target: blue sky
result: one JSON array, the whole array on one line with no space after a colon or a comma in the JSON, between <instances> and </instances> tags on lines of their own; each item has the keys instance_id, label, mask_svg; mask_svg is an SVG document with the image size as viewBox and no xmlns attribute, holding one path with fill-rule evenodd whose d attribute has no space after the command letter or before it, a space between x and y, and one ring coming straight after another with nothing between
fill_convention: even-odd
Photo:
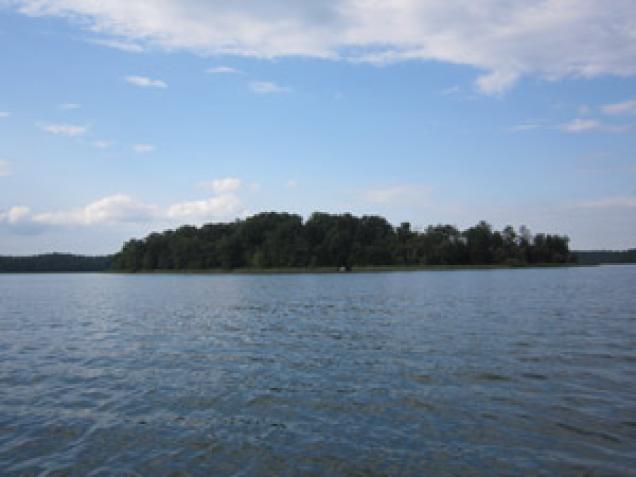
<instances>
[{"instance_id":1,"label":"blue sky","mask_svg":"<svg viewBox=\"0 0 636 477\"><path fill-rule=\"evenodd\" d=\"M52 251L103 253L116 251L127 238L184 224L231 220L261 211L376 213L420 227L441 222L466 227L484 218L496 226L527 224L533 231L568 233L575 249L636 247L636 4L619 0L609 12L603 2L591 0L529 1L520 6L498 0L435 2L330 0L317 4L285 0L230 2L123 0L96 2L77 0L0 0L0 254L24 254Z\"/></svg>"}]
</instances>

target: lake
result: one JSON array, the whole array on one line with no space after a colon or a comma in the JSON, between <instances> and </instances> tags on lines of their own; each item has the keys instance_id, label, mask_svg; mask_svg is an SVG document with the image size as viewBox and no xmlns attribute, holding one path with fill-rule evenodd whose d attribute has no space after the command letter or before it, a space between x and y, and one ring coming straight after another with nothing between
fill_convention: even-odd
<instances>
[{"instance_id":1,"label":"lake","mask_svg":"<svg viewBox=\"0 0 636 477\"><path fill-rule=\"evenodd\" d=\"M488 476L497 475L634 476L636 467L636 265L604 267L341 274L253 275L158 274L154 275L85 274L0 275L0 475L199 475Z\"/></svg>"}]
</instances>

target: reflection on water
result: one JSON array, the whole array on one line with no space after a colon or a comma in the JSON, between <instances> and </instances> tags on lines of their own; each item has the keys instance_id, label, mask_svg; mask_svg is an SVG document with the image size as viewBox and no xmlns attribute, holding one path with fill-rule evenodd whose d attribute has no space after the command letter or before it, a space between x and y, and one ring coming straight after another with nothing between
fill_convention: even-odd
<instances>
[{"instance_id":1,"label":"reflection on water","mask_svg":"<svg viewBox=\"0 0 636 477\"><path fill-rule=\"evenodd\" d=\"M634 475L636 456L636 266L567 269L503 270L326 275L0 275L0 474L157 475Z\"/></svg>"}]
</instances>

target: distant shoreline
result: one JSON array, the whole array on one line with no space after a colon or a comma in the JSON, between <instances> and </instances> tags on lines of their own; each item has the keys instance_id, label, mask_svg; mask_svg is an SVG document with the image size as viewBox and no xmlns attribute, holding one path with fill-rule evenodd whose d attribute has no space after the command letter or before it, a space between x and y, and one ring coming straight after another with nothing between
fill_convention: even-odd
<instances>
[{"instance_id":1,"label":"distant shoreline","mask_svg":"<svg viewBox=\"0 0 636 477\"><path fill-rule=\"evenodd\" d=\"M128 271L112 270L90 271L25 271L21 272L5 271L0 271L0 274L87 274L91 273L121 275L186 275L190 274L199 275L248 275L311 274L349 274L395 272L440 271L499 270L512 269L576 268L601 266L605 264L582 264L572 263L562 264L546 263L548 264L508 265L499 264L483 265L432 265L410 266L373 266L355 267L347 271L341 271L333 267L318 267L256 268L218 269L175 269Z\"/></svg>"}]
</instances>

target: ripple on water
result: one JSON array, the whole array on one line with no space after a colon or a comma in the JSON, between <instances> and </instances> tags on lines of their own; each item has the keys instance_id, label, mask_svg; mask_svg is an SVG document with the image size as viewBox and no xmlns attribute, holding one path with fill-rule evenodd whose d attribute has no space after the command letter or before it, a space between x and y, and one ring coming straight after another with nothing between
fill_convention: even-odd
<instances>
[{"instance_id":1,"label":"ripple on water","mask_svg":"<svg viewBox=\"0 0 636 477\"><path fill-rule=\"evenodd\" d=\"M0 276L0 475L403 475L407 476L580 475L631 476L636 465L636 386L635 267L334 275L210 276L100 275Z\"/></svg>"}]
</instances>

